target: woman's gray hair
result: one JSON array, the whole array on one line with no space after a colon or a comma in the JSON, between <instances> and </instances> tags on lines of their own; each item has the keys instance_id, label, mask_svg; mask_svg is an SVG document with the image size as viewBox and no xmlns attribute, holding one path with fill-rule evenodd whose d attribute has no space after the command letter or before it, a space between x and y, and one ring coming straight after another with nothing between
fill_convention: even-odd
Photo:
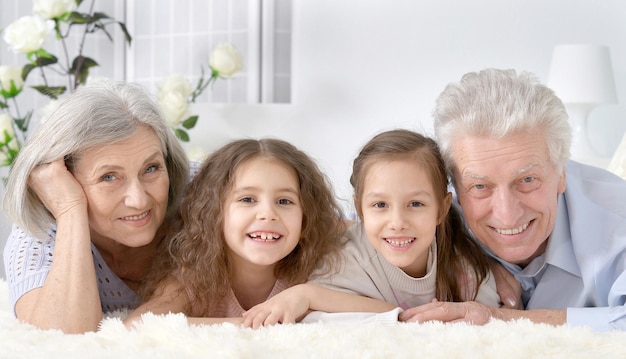
<instances>
[{"instance_id":1,"label":"woman's gray hair","mask_svg":"<svg viewBox=\"0 0 626 359\"><path fill-rule=\"evenodd\" d=\"M465 74L459 83L450 83L436 100L436 106L433 114L435 134L447 167L448 172L452 177L455 165L452 150L453 143L462 136L487 136L501 138L517 133L531 131L541 133L547 146L550 160L556 167L559 172L563 169L570 155L570 147L572 134L565 106L552 90L541 84L533 74L526 72L517 73L513 70L486 69L482 71Z\"/></svg>"},{"instance_id":2,"label":"woman's gray hair","mask_svg":"<svg viewBox=\"0 0 626 359\"><path fill-rule=\"evenodd\" d=\"M92 147L114 143L128 138L141 126L152 129L160 140L168 172L170 186L168 208L168 214L175 210L189 177L189 163L186 155L173 131L165 121L158 106L149 94L140 85L104 80L82 88L63 99L55 110L40 125L21 150L10 172L3 200L3 211L7 217L32 235L43 236L54 223L54 218L37 196L28 186L29 175L36 166L63 158L67 160L80 155Z\"/></svg>"}]
</instances>

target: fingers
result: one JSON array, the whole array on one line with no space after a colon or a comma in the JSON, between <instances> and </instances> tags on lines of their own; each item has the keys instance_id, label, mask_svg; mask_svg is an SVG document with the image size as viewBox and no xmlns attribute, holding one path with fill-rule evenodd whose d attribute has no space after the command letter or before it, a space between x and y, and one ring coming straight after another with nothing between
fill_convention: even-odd
<instances>
[{"instance_id":1,"label":"fingers","mask_svg":"<svg viewBox=\"0 0 626 359\"><path fill-rule=\"evenodd\" d=\"M28 184L31 189L56 219L61 215L75 208L85 209L87 201L86 196L81 185L66 167L63 159L59 159L52 162L39 165L34 168L31 172L28 179Z\"/></svg>"},{"instance_id":2,"label":"fingers","mask_svg":"<svg viewBox=\"0 0 626 359\"><path fill-rule=\"evenodd\" d=\"M500 264L494 261L491 266L491 268L496 284L496 289L502 303L503 303L502 307L517 309L520 304L521 287L513 275Z\"/></svg>"}]
</instances>

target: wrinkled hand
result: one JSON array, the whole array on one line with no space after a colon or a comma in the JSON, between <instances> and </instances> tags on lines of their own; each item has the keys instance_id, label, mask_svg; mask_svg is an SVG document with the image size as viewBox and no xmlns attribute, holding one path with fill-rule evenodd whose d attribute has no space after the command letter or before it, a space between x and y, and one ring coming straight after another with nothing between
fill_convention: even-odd
<instances>
[{"instance_id":1,"label":"wrinkled hand","mask_svg":"<svg viewBox=\"0 0 626 359\"><path fill-rule=\"evenodd\" d=\"M63 159L59 159L49 163L41 164L34 168L29 177L28 185L35 193L50 212L57 221L60 216L79 206L86 208L87 202L86 196L81 185L66 167Z\"/></svg>"},{"instance_id":2,"label":"wrinkled hand","mask_svg":"<svg viewBox=\"0 0 626 359\"><path fill-rule=\"evenodd\" d=\"M491 263L490 267L496 282L496 288L503 308L517 309L524 310L523 303L521 298L522 290L520 283L515 278L507 269L498 262L494 260Z\"/></svg>"},{"instance_id":3,"label":"wrinkled hand","mask_svg":"<svg viewBox=\"0 0 626 359\"><path fill-rule=\"evenodd\" d=\"M464 322L476 325L483 325L489 322L491 318L496 315L492 308L474 301L468 302L440 302L435 299L429 303L403 311L399 316L399 321L412 322L418 322L420 323L430 321L455 322Z\"/></svg>"},{"instance_id":4,"label":"wrinkled hand","mask_svg":"<svg viewBox=\"0 0 626 359\"><path fill-rule=\"evenodd\" d=\"M242 324L246 327L251 327L255 329L264 326L274 325L279 323L283 324L294 323L308 312L310 303L306 295L300 292L298 286L287 289L262 303L259 304L246 311L243 315L244 320Z\"/></svg>"}]
</instances>

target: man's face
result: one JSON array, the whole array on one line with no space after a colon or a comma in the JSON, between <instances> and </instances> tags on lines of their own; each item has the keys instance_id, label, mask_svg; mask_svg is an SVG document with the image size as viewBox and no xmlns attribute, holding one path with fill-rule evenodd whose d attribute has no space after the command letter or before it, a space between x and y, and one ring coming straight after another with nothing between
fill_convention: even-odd
<instances>
[{"instance_id":1,"label":"man's face","mask_svg":"<svg viewBox=\"0 0 626 359\"><path fill-rule=\"evenodd\" d=\"M453 155L456 163L455 172L455 185L459 202L468 225L476 237L502 259L524 266L545 251L547 240L555 224L558 195L565 190L565 171L557 172L557 168L550 162L547 147L540 132L514 134L503 139L489 137L467 136L460 136L453 146Z\"/></svg>"}]
</instances>

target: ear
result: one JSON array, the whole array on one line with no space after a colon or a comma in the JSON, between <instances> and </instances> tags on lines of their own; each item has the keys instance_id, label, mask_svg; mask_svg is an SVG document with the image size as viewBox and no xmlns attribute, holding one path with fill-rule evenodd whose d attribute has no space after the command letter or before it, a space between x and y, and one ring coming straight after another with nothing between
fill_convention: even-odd
<instances>
[{"instance_id":1,"label":"ear","mask_svg":"<svg viewBox=\"0 0 626 359\"><path fill-rule=\"evenodd\" d=\"M440 214L438 220L438 224L441 224L446 217L450 209L450 208L452 201L452 193L448 191L444 198L441 205Z\"/></svg>"}]
</instances>

